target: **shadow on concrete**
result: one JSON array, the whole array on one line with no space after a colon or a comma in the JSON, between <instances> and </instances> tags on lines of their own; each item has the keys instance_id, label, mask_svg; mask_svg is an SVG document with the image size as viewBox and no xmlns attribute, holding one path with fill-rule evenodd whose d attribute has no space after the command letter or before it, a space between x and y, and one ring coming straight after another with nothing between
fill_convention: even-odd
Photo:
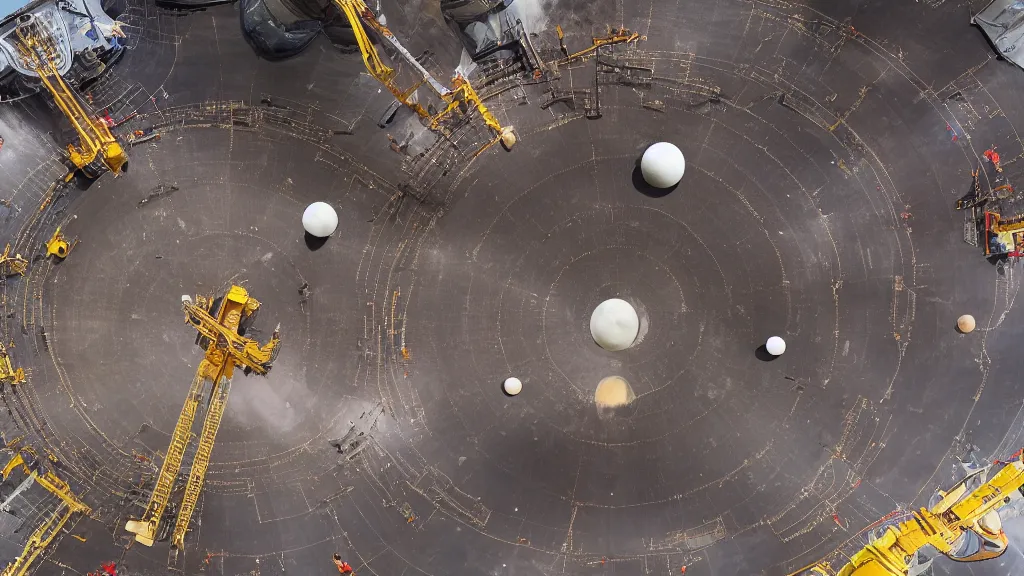
<instances>
[{"instance_id":1,"label":"shadow on concrete","mask_svg":"<svg viewBox=\"0 0 1024 576\"><path fill-rule=\"evenodd\" d=\"M329 237L320 237L314 236L308 232L304 232L304 240L307 247L310 251L316 251L323 247L327 241Z\"/></svg>"},{"instance_id":2,"label":"shadow on concrete","mask_svg":"<svg viewBox=\"0 0 1024 576\"><path fill-rule=\"evenodd\" d=\"M756 348L754 352L756 358L764 362L771 362L777 359L778 357L771 354L768 351L764 343Z\"/></svg>"},{"instance_id":3,"label":"shadow on concrete","mask_svg":"<svg viewBox=\"0 0 1024 576\"><path fill-rule=\"evenodd\" d=\"M679 186L677 184L669 188L657 188L650 185L644 180L638 159L637 164L632 173L632 183L635 189L646 196L652 198L661 198L666 196L673 192Z\"/></svg>"}]
</instances>

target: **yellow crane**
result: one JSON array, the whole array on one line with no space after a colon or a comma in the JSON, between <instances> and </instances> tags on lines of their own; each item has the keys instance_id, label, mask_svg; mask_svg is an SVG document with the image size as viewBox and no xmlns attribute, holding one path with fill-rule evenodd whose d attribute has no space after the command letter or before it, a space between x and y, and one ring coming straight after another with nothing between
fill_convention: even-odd
<instances>
[{"instance_id":1,"label":"yellow crane","mask_svg":"<svg viewBox=\"0 0 1024 576\"><path fill-rule=\"evenodd\" d=\"M474 108L494 135L494 139L480 149L476 155L500 140L508 149L516 144L516 136L512 127L503 127L483 103L468 81L459 74L452 79L453 88L449 89L438 81L407 51L390 30L379 21L363 0L333 0L340 10L344 13L352 28L365 65L370 75L386 87L400 103L410 108L427 121L432 130L440 129L442 121L456 112L465 114ZM409 88L401 89L395 81L398 72L383 62L367 33L364 23L395 49L418 76L418 81ZM414 93L423 85L427 86L446 104L440 112L432 113L413 99Z\"/></svg>"},{"instance_id":2,"label":"yellow crane","mask_svg":"<svg viewBox=\"0 0 1024 576\"><path fill-rule=\"evenodd\" d=\"M38 466L30 467L29 463L37 459L35 452L31 448L23 447L15 450L0 474L5 481L13 471L20 468L28 476L21 486L27 487L33 481L60 499L61 503L47 519L31 534L20 555L1 572L0 576L25 576L32 564L46 549L67 523L76 514L89 514L92 510L80 500L71 490L69 485L50 471L39 472ZM23 488L19 487L15 492L15 495Z\"/></svg>"},{"instance_id":3,"label":"yellow crane","mask_svg":"<svg viewBox=\"0 0 1024 576\"><path fill-rule=\"evenodd\" d=\"M42 83L51 94L57 106L68 119L79 136L79 145L69 144L67 148L70 160L75 167L91 178L98 177L103 171L108 170L116 175L121 172L127 160L126 153L105 122L88 114L73 91L61 77L56 64L59 59L59 50L52 36L36 15L27 13L19 22L15 30L18 55L25 68L35 71Z\"/></svg>"},{"instance_id":4,"label":"yellow crane","mask_svg":"<svg viewBox=\"0 0 1024 576\"><path fill-rule=\"evenodd\" d=\"M4 345L0 342L0 383L20 384L26 381L26 376L23 368L14 368L11 361L8 351Z\"/></svg>"},{"instance_id":5,"label":"yellow crane","mask_svg":"<svg viewBox=\"0 0 1024 576\"><path fill-rule=\"evenodd\" d=\"M242 287L232 285L224 297L215 299L198 296L194 300L187 295L182 297L182 307L188 323L199 332L195 342L205 351L181 411L149 502L142 518L126 522L126 530L135 534L135 540L150 547L157 538L159 525L171 497L181 466L184 453L191 439L193 423L201 403L206 381L212 384L209 395L210 400L173 532L171 543L174 548L182 548L188 525L202 489L214 443L225 408L235 367L240 365L245 372L266 375L276 357L280 343L278 326L269 342L264 345L244 336L245 329L254 319L260 304Z\"/></svg>"},{"instance_id":6,"label":"yellow crane","mask_svg":"<svg viewBox=\"0 0 1024 576\"><path fill-rule=\"evenodd\" d=\"M1020 494L1024 483L1024 464L1019 454L1010 462L1002 464L1002 468L979 468L948 491L939 491L938 501L928 508L922 508L905 521L888 527L866 546L853 554L835 571L828 562L822 562L796 572L802 576L907 576L920 550L930 546L956 561L971 562L998 557L1006 551L1009 542L1002 528L998 510ZM984 476L995 470L990 479L983 480ZM969 539L975 545L965 546L965 539Z\"/></svg>"},{"instance_id":7,"label":"yellow crane","mask_svg":"<svg viewBox=\"0 0 1024 576\"><path fill-rule=\"evenodd\" d=\"M637 33L624 28L615 28L609 27L605 36L599 37L593 37L591 46L575 53L570 54L566 44L564 31L560 25L556 25L556 34L559 40L560 48L563 53L564 57L558 64L566 64L575 60L586 56L601 47L615 44L636 42L646 38Z\"/></svg>"},{"instance_id":8,"label":"yellow crane","mask_svg":"<svg viewBox=\"0 0 1024 576\"><path fill-rule=\"evenodd\" d=\"M19 254L10 255L11 247L8 243L0 256L0 275L5 276L20 275L24 276L28 266L28 261Z\"/></svg>"}]
</instances>

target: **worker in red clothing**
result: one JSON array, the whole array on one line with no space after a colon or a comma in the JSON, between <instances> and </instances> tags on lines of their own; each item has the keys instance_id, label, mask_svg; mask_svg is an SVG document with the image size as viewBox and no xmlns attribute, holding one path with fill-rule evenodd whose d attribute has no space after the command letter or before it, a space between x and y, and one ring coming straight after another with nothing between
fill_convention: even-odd
<instances>
[{"instance_id":1,"label":"worker in red clothing","mask_svg":"<svg viewBox=\"0 0 1024 576\"><path fill-rule=\"evenodd\" d=\"M354 574L352 567L346 562L342 560L339 554L335 553L333 556L333 560L338 569L341 574Z\"/></svg>"}]
</instances>

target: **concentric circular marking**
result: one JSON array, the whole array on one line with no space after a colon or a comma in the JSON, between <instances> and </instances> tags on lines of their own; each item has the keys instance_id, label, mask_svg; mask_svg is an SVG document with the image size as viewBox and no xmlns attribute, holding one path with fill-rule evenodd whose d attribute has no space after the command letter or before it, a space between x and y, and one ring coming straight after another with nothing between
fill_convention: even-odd
<instances>
[{"instance_id":1,"label":"concentric circular marking","mask_svg":"<svg viewBox=\"0 0 1024 576\"><path fill-rule=\"evenodd\" d=\"M601 53L656 70L651 87L600 86L601 121L585 121L559 103L538 114L532 89L487 100L497 117L522 131L514 153L485 154L449 189L454 202L427 218L425 204L390 213L387 194L354 210L352 259L312 262L295 253L290 261L312 285L308 352L300 361L283 357L274 373L314 391L316 403L294 429L317 417L331 423L295 442L270 438L260 426L235 427L216 448L199 545L217 548L235 573L273 565L308 572L323 564L322 547L365 559L367 570L391 574L414 568L528 571L557 558L569 572L589 569L611 549L623 571L638 573L662 562L678 573L679 549L717 574L789 572L846 538L835 522L869 523L901 502L920 501L917 486L930 487L950 439L914 434L938 408L922 385L963 367L941 320L954 293L968 310L1009 311L1014 283L1001 279L980 299L975 276L947 274L950 259L975 257L969 248L950 250L950 206L935 200L935 186L958 190L973 167L970 146L947 140L944 127L998 135L1012 157L1014 110L1000 110L999 97L1011 103L1013 82L985 62L990 48L944 59L972 61L937 73L919 65L929 43L902 42L909 57L889 53L891 39L852 33L840 6L812 3L718 3L714 7L588 3L587 21L620 23L647 36L647 40ZM415 163L370 138L337 137L344 126L360 126L380 103L359 98L374 82L364 76L339 90L307 79L358 76L360 61L298 58L232 82L213 74L185 91L193 100L242 98L283 89L291 99L311 97L339 115L326 131L307 125L302 102L264 111L268 121L307 128L303 141L329 141L387 175ZM116 394L147 373L124 359L135 354L176 353L140 328L130 334L81 306L73 314L58 300L51 340L60 354L74 337L89 351L35 369L40 386L19 392L19 400L38 393L50 415L63 415L67 386L87 386L84 376L108 378L79 410L92 419L133 409ZM204 166L206 186L234 184L237 163L263 176L250 189L296 199L293 216L310 200L290 190L284 179L309 166L294 157L341 162L306 145L250 148L235 109L231 141L197 148L195 158L220 150L224 163ZM687 194L651 201L635 193L628 178L644 145L670 134L687 136ZM952 419L982 417L998 439L1015 385L991 339L978 389L964 387ZM589 316L602 301L617 296L634 305L640 332L630 349L612 355L597 349L588 333ZM232 20L213 10L190 20L200 34L184 39L157 37L192 75L203 69L192 51L207 38L225 48ZM595 385L610 374L627 381L637 397L611 419L595 409ZM76 271L74 252L43 295L67 294L95 269L123 280L96 255ZM366 414L374 424L372 444L351 460L322 444L342 436ZM159 154L133 156L134 168L153 162L166 180L188 173L166 135ZM790 362L758 363L753 348L774 332L790 339ZM529 393L513 402L494 392L510 373L529 381ZM265 313L301 295L289 281L265 301ZM332 184L347 209L357 182L340 176ZM593 70L578 62L562 69L563 78L592 78ZM71 459L86 472L109 470L76 452ZM948 6L930 6L925 30L953 10ZM908 466L903 438L916 438L917 465ZM289 407L257 401L271 421ZM129 322L116 306L101 305L113 324ZM261 225L255 240L288 246ZM914 202L914 236L899 214ZM206 231L237 234L237 218ZM117 354L100 354L104 338L118 338ZM205 192L229 205L238 190ZM331 291L332 281L353 277L356 286ZM454 543L453 554L436 558L437 545ZM139 437L112 436L126 451ZM85 367L98 358L110 359L102 372ZM114 250L120 271L135 263ZM416 30L399 13L394 29ZM138 295L110 296L128 307ZM56 437L68 438L69 424L59 422ZM175 309L157 322L180 322ZM267 394L283 383L269 377ZM66 368L70 385L54 375Z\"/></svg>"},{"instance_id":2,"label":"concentric circular marking","mask_svg":"<svg viewBox=\"0 0 1024 576\"><path fill-rule=\"evenodd\" d=\"M162 164L136 169L121 179L100 181L78 207L78 217L66 230L80 240L73 257L63 262L46 297L53 311L49 348L65 377L66 388L81 412L85 426L56 413L54 420L70 427L65 439L93 445L95 434L112 441L128 438L120 449L145 455L164 451L187 389L202 355L180 310L181 294L217 296L232 284L240 284L262 304L250 337L264 343L277 324L281 325L282 349L268 377L246 376L237 370L211 464L209 492L230 491L235 482L249 482L258 469L288 470L300 463L316 469L327 451L308 452L309 443L326 446L327 439L342 436L343 414L366 409L368 403L350 401L341 406L337 389L352 385L357 362L335 352L356 342L338 330L362 322L356 291L351 288L368 224L345 209L338 212L344 225L330 245L314 253L308 249L296 221L317 181L346 177L326 164L312 164L298 173L281 173L271 164L259 167L240 162L223 175L216 164L191 156L196 138L212 149L226 149L230 138L235 153L263 158L267 143L217 130L183 132L162 146ZM347 208L368 213L378 193L351 186ZM94 275L108 281L77 283L65 280ZM113 365L88 360L97 357L118 359ZM120 382L117 395L109 393L110 382ZM134 159L145 160L146 148L139 148ZM185 173L196 176L188 180L175 178ZM189 168L166 162L169 157ZM218 179L202 178L213 172Z\"/></svg>"}]
</instances>

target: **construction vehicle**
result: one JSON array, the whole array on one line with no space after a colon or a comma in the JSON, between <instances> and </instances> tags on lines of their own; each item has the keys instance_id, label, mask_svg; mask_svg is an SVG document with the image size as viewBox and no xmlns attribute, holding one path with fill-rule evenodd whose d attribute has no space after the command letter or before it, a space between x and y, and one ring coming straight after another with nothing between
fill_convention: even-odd
<instances>
[{"instance_id":1,"label":"construction vehicle","mask_svg":"<svg viewBox=\"0 0 1024 576\"><path fill-rule=\"evenodd\" d=\"M47 256L54 256L60 260L64 259L68 254L70 250L70 246L61 231L60 227L58 227L50 239L45 244L47 251Z\"/></svg>"},{"instance_id":2,"label":"construction vehicle","mask_svg":"<svg viewBox=\"0 0 1024 576\"><path fill-rule=\"evenodd\" d=\"M196 344L206 352L198 368L179 417L147 507L140 519L127 521L126 530L135 534L135 540L149 547L158 539L160 523L168 504L181 468L184 453L191 439L193 423L202 403L207 381L211 383L205 417L173 532L171 543L174 548L182 549L190 520L201 492L216 436L226 405L235 368L240 365L247 374L267 375L279 350L279 324L268 343L262 346L244 335L255 319L260 304L244 288L233 285L222 298L211 298L182 296L182 306L187 323L198 331Z\"/></svg>"},{"instance_id":3,"label":"construction vehicle","mask_svg":"<svg viewBox=\"0 0 1024 576\"><path fill-rule=\"evenodd\" d=\"M475 109L493 134L493 139L475 152L474 157L499 141L508 149L516 144L516 136L512 127L503 127L483 103L468 81L459 74L452 79L452 88L448 88L435 79L418 60L409 53L389 29L380 22L363 0L333 0L350 23L365 65L370 75L386 87L399 102L416 112L425 122L431 130L442 131L444 122L455 114L466 115ZM398 71L384 63L366 31L367 26L396 50L403 60L411 68L417 79L411 87L403 89L398 86L396 80ZM432 111L420 104L415 93L422 86L426 86L441 99L443 107L440 111Z\"/></svg>"},{"instance_id":4,"label":"construction vehicle","mask_svg":"<svg viewBox=\"0 0 1024 576\"><path fill-rule=\"evenodd\" d=\"M0 275L4 276L21 275L23 276L27 270L28 265L28 261L23 258L20 254L10 255L11 248L10 244L7 244L2 254L0 254Z\"/></svg>"},{"instance_id":5,"label":"construction vehicle","mask_svg":"<svg viewBox=\"0 0 1024 576\"><path fill-rule=\"evenodd\" d=\"M58 64L60 52L55 40L47 27L36 14L29 13L20 17L15 31L18 56L23 67L33 71L51 94L57 106L69 121L79 136L79 145L69 144L67 148L69 159L74 168L68 175L68 181L77 170L89 178L95 178L108 170L117 176L124 169L127 159L124 149L110 131L105 121L86 112L78 97L59 73Z\"/></svg>"},{"instance_id":6,"label":"construction vehicle","mask_svg":"<svg viewBox=\"0 0 1024 576\"><path fill-rule=\"evenodd\" d=\"M14 368L9 355L5 346L0 343L0 383L8 383L13 385L22 383L26 381L26 375L23 368Z\"/></svg>"},{"instance_id":7,"label":"construction vehicle","mask_svg":"<svg viewBox=\"0 0 1024 576\"><path fill-rule=\"evenodd\" d=\"M1013 502L1019 502L1024 496L1024 463L1019 452L1010 462L999 462L990 466L980 466L975 463L961 465L967 473L964 478L948 491L937 491L927 508L911 513L909 518L869 532L867 545L849 556L841 554L840 568L836 569L826 560L793 573L802 576L912 576L924 573L932 562L925 553L929 547L957 562L974 562L998 557L1005 552L1009 543L1000 521L999 509Z\"/></svg>"},{"instance_id":8,"label":"construction vehicle","mask_svg":"<svg viewBox=\"0 0 1024 576\"><path fill-rule=\"evenodd\" d=\"M6 510L14 498L26 490L34 483L41 486L59 499L61 503L53 512L29 537L21 554L1 572L0 576L25 576L32 564L47 548L71 518L77 514L91 514L91 509L80 500L71 490L68 484L46 468L33 449L26 447L18 447L12 443L4 450L12 454L0 473L4 482L16 470L20 469L26 474L26 478L0 506L0 510ZM50 460L56 462L51 455Z\"/></svg>"},{"instance_id":9,"label":"construction vehicle","mask_svg":"<svg viewBox=\"0 0 1024 576\"><path fill-rule=\"evenodd\" d=\"M999 213L992 211L984 211L984 224L985 252L986 256L994 256L1021 257L1024 253L1024 214L1019 214L1010 218L1003 218Z\"/></svg>"}]
</instances>

